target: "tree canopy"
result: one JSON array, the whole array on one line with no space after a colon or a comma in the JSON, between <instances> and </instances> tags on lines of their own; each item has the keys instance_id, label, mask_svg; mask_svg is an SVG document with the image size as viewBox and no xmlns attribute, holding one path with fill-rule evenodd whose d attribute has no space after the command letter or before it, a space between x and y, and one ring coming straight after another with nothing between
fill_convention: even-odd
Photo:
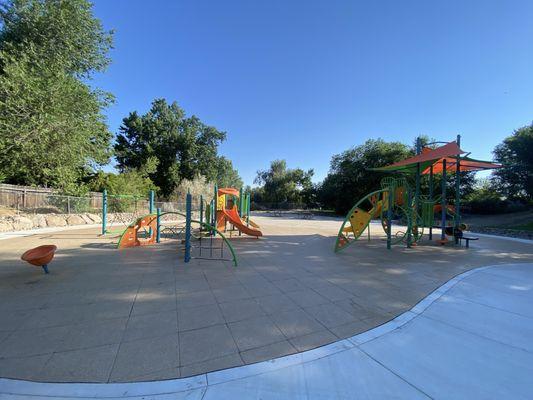
<instances>
[{"instance_id":1,"label":"tree canopy","mask_svg":"<svg viewBox=\"0 0 533 400\"><path fill-rule=\"evenodd\" d=\"M384 166L402 160L414 154L409 146L399 142L386 142L381 139L370 139L363 144L333 156L330 165L330 170L320 187L319 198L324 207L333 209L339 213L344 214L363 196L378 189L381 179L388 174L368 169Z\"/></svg>"},{"instance_id":2,"label":"tree canopy","mask_svg":"<svg viewBox=\"0 0 533 400\"><path fill-rule=\"evenodd\" d=\"M526 199L530 201L533 199L533 124L517 130L494 149L494 157L497 162L502 163L503 167L498 169L493 172L495 186L498 191L504 195L510 198Z\"/></svg>"},{"instance_id":3,"label":"tree canopy","mask_svg":"<svg viewBox=\"0 0 533 400\"><path fill-rule=\"evenodd\" d=\"M314 173L312 169L305 171L299 168L293 169L288 168L285 160L275 160L270 163L270 168L266 170L258 170L254 183L263 186L259 189L254 191L255 195L255 201L278 204L285 203L301 203L304 198L313 187L312 180Z\"/></svg>"},{"instance_id":4,"label":"tree canopy","mask_svg":"<svg viewBox=\"0 0 533 400\"><path fill-rule=\"evenodd\" d=\"M111 154L110 143L112 136L107 127L102 111L112 100L111 94L90 87L86 82L96 72L105 70L110 61L107 55L112 43L112 32L105 32L100 22L92 15L92 5L86 0L13 0L0 3L0 167L7 183L41 185L56 187L69 191L75 191L81 178L97 166L107 163Z\"/></svg>"},{"instance_id":5,"label":"tree canopy","mask_svg":"<svg viewBox=\"0 0 533 400\"><path fill-rule=\"evenodd\" d=\"M218 146L226 137L226 133L205 124L196 116L186 117L184 112L175 101L169 105L165 99L158 99L153 102L150 110L145 115L140 115L136 112L130 113L128 117L124 118L116 139L115 150L118 166L121 171L135 169L147 174L159 189L159 194L168 198L183 179L192 180L198 175L204 176L209 181L213 182L220 178L225 183L237 183L241 181L229 160L222 158L217 154Z\"/></svg>"}]
</instances>

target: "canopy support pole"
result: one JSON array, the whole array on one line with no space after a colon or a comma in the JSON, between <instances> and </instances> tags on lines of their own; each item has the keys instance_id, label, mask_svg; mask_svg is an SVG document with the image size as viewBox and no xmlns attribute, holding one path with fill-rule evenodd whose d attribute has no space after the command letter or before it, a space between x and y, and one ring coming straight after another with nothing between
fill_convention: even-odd
<instances>
[{"instance_id":1,"label":"canopy support pole","mask_svg":"<svg viewBox=\"0 0 533 400\"><path fill-rule=\"evenodd\" d=\"M429 197L430 201L433 201L433 165L430 166L429 183ZM432 206L431 215L432 215L431 222L432 222L430 227L429 228L429 240L432 240L432 236L433 236L432 232L434 221L434 211Z\"/></svg>"},{"instance_id":2,"label":"canopy support pole","mask_svg":"<svg viewBox=\"0 0 533 400\"><path fill-rule=\"evenodd\" d=\"M460 212L460 155L457 155L456 168L456 180L455 182L456 186L455 191L456 189L455 211L455 228L458 229L460 224L460 217L461 219ZM461 135L457 135L457 145L460 146ZM458 242L458 238L456 236L456 243Z\"/></svg>"},{"instance_id":3,"label":"canopy support pole","mask_svg":"<svg viewBox=\"0 0 533 400\"><path fill-rule=\"evenodd\" d=\"M412 230L417 223L417 217L419 208L420 186L421 168L421 164L418 162L416 166L415 189L415 194L414 209L412 210L413 214L413 218L411 221L411 228ZM416 155L421 155L421 140L419 135L416 140ZM409 232L408 239L408 247L411 247L411 232ZM409 208L411 205L411 200L409 197Z\"/></svg>"},{"instance_id":4,"label":"canopy support pole","mask_svg":"<svg viewBox=\"0 0 533 400\"><path fill-rule=\"evenodd\" d=\"M442 162L442 169L443 167L442 175L442 179L441 184L442 188L441 209L441 240L443 241L445 240L446 216L446 167L447 169L446 162L446 158L444 158Z\"/></svg>"}]
</instances>

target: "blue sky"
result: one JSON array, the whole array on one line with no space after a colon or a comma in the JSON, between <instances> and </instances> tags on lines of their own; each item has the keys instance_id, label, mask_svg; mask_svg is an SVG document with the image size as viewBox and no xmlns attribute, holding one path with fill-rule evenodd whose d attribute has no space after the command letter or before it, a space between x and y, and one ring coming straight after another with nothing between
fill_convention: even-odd
<instances>
[{"instance_id":1,"label":"blue sky","mask_svg":"<svg viewBox=\"0 0 533 400\"><path fill-rule=\"evenodd\" d=\"M118 101L106 111L110 128L116 133L123 117L131 111L147 112L152 99L163 97L170 101L176 100L187 113L199 116L204 122L227 132L228 138L219 151L230 158L247 184L251 184L258 169L266 169L272 159L286 159L290 167L314 168L316 182L327 174L331 156L374 137L411 143L418 134L426 134L440 140L453 140L458 132L462 135L462 147L476 158L492 159L491 150L515 129L530 123L533 116L533 1L277 1L194 1L96 0L94 10L107 29L115 29L115 48L111 53L113 62L108 70L94 79L94 84L113 93Z\"/></svg>"}]
</instances>

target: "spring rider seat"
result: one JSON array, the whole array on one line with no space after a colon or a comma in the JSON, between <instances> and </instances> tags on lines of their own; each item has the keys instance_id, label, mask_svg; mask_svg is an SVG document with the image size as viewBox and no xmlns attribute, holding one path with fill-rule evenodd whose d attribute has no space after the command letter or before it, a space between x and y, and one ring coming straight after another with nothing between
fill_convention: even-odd
<instances>
[{"instance_id":1,"label":"spring rider seat","mask_svg":"<svg viewBox=\"0 0 533 400\"><path fill-rule=\"evenodd\" d=\"M57 246L53 245L44 245L28 250L23 254L22 253L21 259L27 262L32 265L42 267L45 273L48 274L48 265L52 260L57 249Z\"/></svg>"}]
</instances>

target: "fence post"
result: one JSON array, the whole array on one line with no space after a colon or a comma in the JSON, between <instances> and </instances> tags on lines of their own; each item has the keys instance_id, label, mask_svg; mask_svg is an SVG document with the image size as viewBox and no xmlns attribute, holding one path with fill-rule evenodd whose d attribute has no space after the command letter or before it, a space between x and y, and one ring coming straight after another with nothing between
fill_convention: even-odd
<instances>
[{"instance_id":1,"label":"fence post","mask_svg":"<svg viewBox=\"0 0 533 400\"><path fill-rule=\"evenodd\" d=\"M102 195L102 235L106 235L107 210L107 191L108 190L104 189Z\"/></svg>"},{"instance_id":2,"label":"fence post","mask_svg":"<svg viewBox=\"0 0 533 400\"><path fill-rule=\"evenodd\" d=\"M191 257L190 253L191 249L191 205L192 197L189 192L186 196L186 216L185 239L185 251L184 262L187 263L189 262Z\"/></svg>"},{"instance_id":3,"label":"fence post","mask_svg":"<svg viewBox=\"0 0 533 400\"><path fill-rule=\"evenodd\" d=\"M156 227L156 242L159 243L160 243L161 224L161 208L157 208L157 212Z\"/></svg>"},{"instance_id":4,"label":"fence post","mask_svg":"<svg viewBox=\"0 0 533 400\"><path fill-rule=\"evenodd\" d=\"M26 187L23 191L23 208L26 208L27 204L27 192Z\"/></svg>"},{"instance_id":5,"label":"fence post","mask_svg":"<svg viewBox=\"0 0 533 400\"><path fill-rule=\"evenodd\" d=\"M71 211L70 196L67 196L67 214L69 214L70 216Z\"/></svg>"}]
</instances>

